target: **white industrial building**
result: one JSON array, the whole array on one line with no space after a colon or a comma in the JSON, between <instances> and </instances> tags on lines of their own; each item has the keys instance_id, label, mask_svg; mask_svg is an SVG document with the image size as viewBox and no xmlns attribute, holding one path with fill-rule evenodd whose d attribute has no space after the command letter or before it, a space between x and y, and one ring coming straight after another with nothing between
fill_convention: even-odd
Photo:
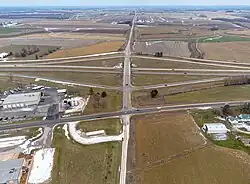
<instances>
[{"instance_id":1,"label":"white industrial building","mask_svg":"<svg viewBox=\"0 0 250 184\"><path fill-rule=\"evenodd\" d=\"M224 124L220 123L211 123L209 124L204 124L202 128L203 131L209 134L227 134L225 133L230 132L230 130L226 128L226 126Z\"/></svg>"},{"instance_id":2,"label":"white industrial building","mask_svg":"<svg viewBox=\"0 0 250 184\"><path fill-rule=\"evenodd\" d=\"M40 101L41 96L41 92L31 92L33 93L28 93L14 94L8 95L4 100L2 104L3 108L6 109L22 108L31 106L38 105Z\"/></svg>"},{"instance_id":3,"label":"white industrial building","mask_svg":"<svg viewBox=\"0 0 250 184\"><path fill-rule=\"evenodd\" d=\"M0 183L3 184L19 184L21 179L22 173L22 168L24 163L24 159L12 159L14 160L0 161Z\"/></svg>"}]
</instances>

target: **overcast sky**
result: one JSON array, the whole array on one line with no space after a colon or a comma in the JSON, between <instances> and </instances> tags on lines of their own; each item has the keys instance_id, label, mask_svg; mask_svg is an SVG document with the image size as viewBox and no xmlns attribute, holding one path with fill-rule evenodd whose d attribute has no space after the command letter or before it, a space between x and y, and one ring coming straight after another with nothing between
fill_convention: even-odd
<instances>
[{"instance_id":1,"label":"overcast sky","mask_svg":"<svg viewBox=\"0 0 250 184\"><path fill-rule=\"evenodd\" d=\"M48 6L95 6L116 5L250 5L250 0L0 0L1 5L4 6L20 6L20 5L24 6L28 5L33 6L37 5Z\"/></svg>"}]
</instances>

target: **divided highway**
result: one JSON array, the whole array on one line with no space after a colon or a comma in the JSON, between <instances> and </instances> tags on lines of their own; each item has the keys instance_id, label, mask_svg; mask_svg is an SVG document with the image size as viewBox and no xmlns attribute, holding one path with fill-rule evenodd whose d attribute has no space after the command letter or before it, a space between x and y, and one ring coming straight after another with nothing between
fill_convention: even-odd
<instances>
[{"instance_id":1,"label":"divided highway","mask_svg":"<svg viewBox=\"0 0 250 184\"><path fill-rule=\"evenodd\" d=\"M56 120L50 120L38 121L22 123L14 124L1 124L0 129L0 131L11 130L21 128L38 127L43 126L60 124L64 124L68 122L83 121L92 120L105 119L122 116L133 115L145 114L152 113L160 112L177 111L188 110L207 107L222 107L227 104L232 105L230 106L242 105L245 103L250 103L250 99L246 101L234 101L218 102L202 103L192 104L174 105L170 106L152 107L133 109L125 111L110 112L95 114L79 116L74 116L60 119Z\"/></svg>"}]
</instances>

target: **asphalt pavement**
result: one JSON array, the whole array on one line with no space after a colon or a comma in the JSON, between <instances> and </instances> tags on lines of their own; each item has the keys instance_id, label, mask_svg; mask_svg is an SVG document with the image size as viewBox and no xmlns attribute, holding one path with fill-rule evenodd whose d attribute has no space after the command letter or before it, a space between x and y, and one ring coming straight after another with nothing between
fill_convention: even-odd
<instances>
[{"instance_id":1,"label":"asphalt pavement","mask_svg":"<svg viewBox=\"0 0 250 184\"><path fill-rule=\"evenodd\" d=\"M110 112L95 114L79 116L75 116L69 117L53 120L48 120L29 122L14 124L15 123L9 124L5 124L0 126L0 131L16 129L21 128L37 127L46 126L52 126L58 124L64 124L68 122L83 121L94 120L103 119L107 119L121 116L126 117L126 115L137 115L144 114L161 112L176 111L188 110L207 107L212 107L210 108L218 107L222 107L227 104L231 106L242 105L245 103L249 103L250 101L250 100L246 100L244 101L236 101L214 102L207 103L187 104L181 105L163 106L155 107L141 108L133 109L125 111Z\"/></svg>"}]
</instances>

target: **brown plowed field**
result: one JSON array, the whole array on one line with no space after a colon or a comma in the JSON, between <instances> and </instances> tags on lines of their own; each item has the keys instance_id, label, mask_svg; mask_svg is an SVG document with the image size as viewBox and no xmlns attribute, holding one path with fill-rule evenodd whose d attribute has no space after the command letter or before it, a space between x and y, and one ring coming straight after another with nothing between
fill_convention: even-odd
<instances>
[{"instance_id":1,"label":"brown plowed field","mask_svg":"<svg viewBox=\"0 0 250 184\"><path fill-rule=\"evenodd\" d=\"M85 47L83 47L68 49L60 50L56 52L49 55L48 58L57 58L70 57L86 55L102 53L109 52L117 51L123 46L124 42L120 41L112 41L110 42L104 42L100 43Z\"/></svg>"},{"instance_id":2,"label":"brown plowed field","mask_svg":"<svg viewBox=\"0 0 250 184\"><path fill-rule=\"evenodd\" d=\"M220 43L203 43L199 44L199 48L205 53L205 59L222 60L226 61L245 62L250 62L250 53L249 55L250 42L222 42Z\"/></svg>"},{"instance_id":3,"label":"brown plowed field","mask_svg":"<svg viewBox=\"0 0 250 184\"><path fill-rule=\"evenodd\" d=\"M195 125L191 116L184 112L174 113L162 113L155 115L138 116L133 119L136 123L136 170L127 171L130 173L136 171L136 176L137 184L165 184L169 183L174 184L234 184L236 183L245 184L249 184L250 175L249 171L250 167L249 156L243 152L238 151L214 146L210 143L205 144L205 142L199 131Z\"/></svg>"}]
</instances>

